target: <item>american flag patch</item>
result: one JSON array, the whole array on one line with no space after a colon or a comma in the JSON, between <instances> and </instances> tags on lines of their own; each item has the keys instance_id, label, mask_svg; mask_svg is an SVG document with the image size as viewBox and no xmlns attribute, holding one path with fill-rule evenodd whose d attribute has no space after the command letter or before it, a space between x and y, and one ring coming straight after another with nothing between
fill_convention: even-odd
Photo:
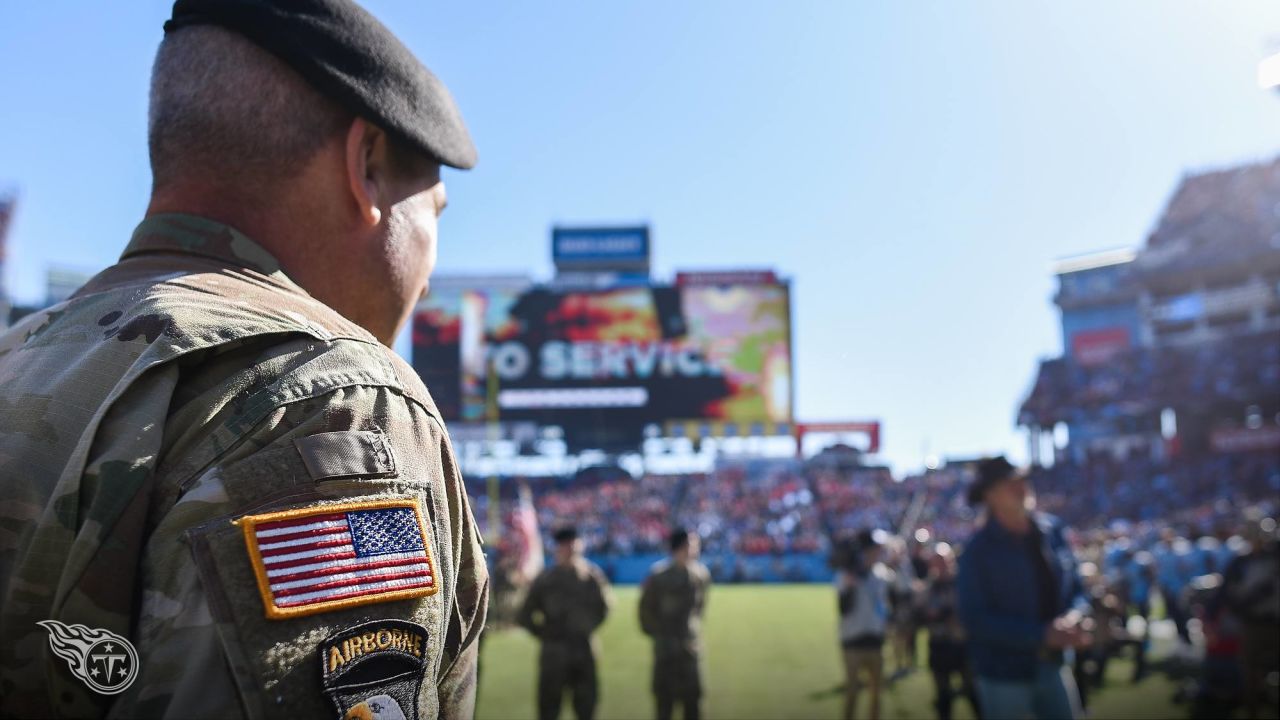
<instances>
[{"instance_id":1,"label":"american flag patch","mask_svg":"<svg viewBox=\"0 0 1280 720\"><path fill-rule=\"evenodd\" d=\"M434 560L418 503L412 500L387 500L317 506L280 512L246 516L235 521L243 530L246 546L255 571L268 619L284 619L358 605L430 595L436 592Z\"/></svg>"}]
</instances>

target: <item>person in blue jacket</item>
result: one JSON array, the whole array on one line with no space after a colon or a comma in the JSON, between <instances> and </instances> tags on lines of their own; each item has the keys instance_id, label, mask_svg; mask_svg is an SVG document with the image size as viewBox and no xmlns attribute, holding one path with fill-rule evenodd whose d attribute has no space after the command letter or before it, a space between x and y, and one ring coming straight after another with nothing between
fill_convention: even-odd
<instances>
[{"instance_id":1,"label":"person in blue jacket","mask_svg":"<svg viewBox=\"0 0 1280 720\"><path fill-rule=\"evenodd\" d=\"M1150 647L1150 627L1151 597L1155 581L1154 558L1150 552L1143 550L1136 553L1126 570L1129 592L1129 602L1136 615L1142 619L1141 625L1143 629L1140 636L1132 639L1135 649L1135 664L1133 678L1135 683L1141 680L1146 674L1146 654Z\"/></svg>"},{"instance_id":2,"label":"person in blue jacket","mask_svg":"<svg viewBox=\"0 0 1280 720\"><path fill-rule=\"evenodd\" d=\"M1183 592L1193 576L1191 556L1193 547L1190 541L1183 537L1174 535L1171 530L1166 530L1165 535L1157 545L1155 552L1158 586L1164 603L1166 616L1174 622L1179 640L1178 652L1185 652L1191 645L1188 623L1190 617Z\"/></svg>"},{"instance_id":3,"label":"person in blue jacket","mask_svg":"<svg viewBox=\"0 0 1280 720\"><path fill-rule=\"evenodd\" d=\"M973 535L959 561L958 588L960 616L967 633L969 652L984 718L1081 718L1079 697L1065 653L1088 645L1091 639L1084 613L1089 606L1062 523L1050 515L1034 512L1025 475L1001 456L982 461L968 495L970 503L985 506L985 521Z\"/></svg>"}]
</instances>

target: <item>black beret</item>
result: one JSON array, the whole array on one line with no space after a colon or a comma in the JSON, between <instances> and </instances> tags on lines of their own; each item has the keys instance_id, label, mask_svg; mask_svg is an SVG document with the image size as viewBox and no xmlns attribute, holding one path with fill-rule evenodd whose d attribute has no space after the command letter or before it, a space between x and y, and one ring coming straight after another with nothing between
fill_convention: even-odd
<instances>
[{"instance_id":1,"label":"black beret","mask_svg":"<svg viewBox=\"0 0 1280 720\"><path fill-rule=\"evenodd\" d=\"M969 504L976 504L982 501L988 489L1003 480L1018 474L1018 470L1003 456L998 456L981 461L977 470L978 476L968 489L967 497Z\"/></svg>"},{"instance_id":2,"label":"black beret","mask_svg":"<svg viewBox=\"0 0 1280 720\"><path fill-rule=\"evenodd\" d=\"M321 93L348 110L397 135L441 164L467 170L476 164L476 151L456 106L444 85L379 21L351 0L176 0L170 20L163 25L166 33L194 25L216 25L239 34L287 63Z\"/></svg>"},{"instance_id":3,"label":"black beret","mask_svg":"<svg viewBox=\"0 0 1280 720\"><path fill-rule=\"evenodd\" d=\"M578 537L578 533L575 527L562 527L554 532L553 538L556 543L563 543L575 541Z\"/></svg>"}]
</instances>

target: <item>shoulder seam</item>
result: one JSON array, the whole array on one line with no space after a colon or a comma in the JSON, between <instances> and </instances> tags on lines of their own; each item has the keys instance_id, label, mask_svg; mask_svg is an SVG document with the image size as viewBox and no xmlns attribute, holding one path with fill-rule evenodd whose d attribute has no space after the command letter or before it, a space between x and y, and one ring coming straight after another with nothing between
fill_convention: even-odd
<instances>
[{"instance_id":1,"label":"shoulder seam","mask_svg":"<svg viewBox=\"0 0 1280 720\"><path fill-rule=\"evenodd\" d=\"M343 389L358 387L385 388L408 400L414 399L405 394L399 385L386 382L365 374L362 378L354 375L341 375L336 382L320 384L315 382L311 383L310 392L296 392L304 386L300 383L278 392L266 394L253 404L256 416L231 438L219 451L202 455L174 469L179 478L175 483L180 493L184 493L194 481L226 455L240 446L267 417L272 411L303 401L325 396ZM438 424L439 420L427 413Z\"/></svg>"}]
</instances>

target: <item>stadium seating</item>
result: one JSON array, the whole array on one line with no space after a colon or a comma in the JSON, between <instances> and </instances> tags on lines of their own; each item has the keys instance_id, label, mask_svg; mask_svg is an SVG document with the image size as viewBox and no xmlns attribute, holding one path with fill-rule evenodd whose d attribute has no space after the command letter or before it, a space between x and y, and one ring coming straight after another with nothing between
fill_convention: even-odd
<instances>
[{"instance_id":1,"label":"stadium seating","mask_svg":"<svg viewBox=\"0 0 1280 720\"><path fill-rule=\"evenodd\" d=\"M545 546L550 547L550 532L561 525L574 524L586 542L586 551L622 583L642 578L651 563L663 557L665 535L674 524L696 529L704 539L704 553L718 581L824 580L832 538L869 526L910 536L922 528L931 540L961 544L974 527L975 511L964 500L970 477L968 464L951 464L924 474L897 479L884 467L838 468L789 460L722 461L711 474L630 476L623 473L581 473L573 478L529 479ZM1230 531L1239 524L1239 509L1250 502L1264 502L1280 494L1280 460L1258 453L1171 459L1163 462L1095 455L1080 463L1065 462L1033 471L1031 478L1041 509L1060 516L1083 535L1119 522L1137 524L1154 536L1159 528L1170 527L1189 537ZM470 483L476 514L487 537L488 500L484 483ZM502 481L500 500L506 538L515 506L514 482Z\"/></svg>"}]
</instances>

